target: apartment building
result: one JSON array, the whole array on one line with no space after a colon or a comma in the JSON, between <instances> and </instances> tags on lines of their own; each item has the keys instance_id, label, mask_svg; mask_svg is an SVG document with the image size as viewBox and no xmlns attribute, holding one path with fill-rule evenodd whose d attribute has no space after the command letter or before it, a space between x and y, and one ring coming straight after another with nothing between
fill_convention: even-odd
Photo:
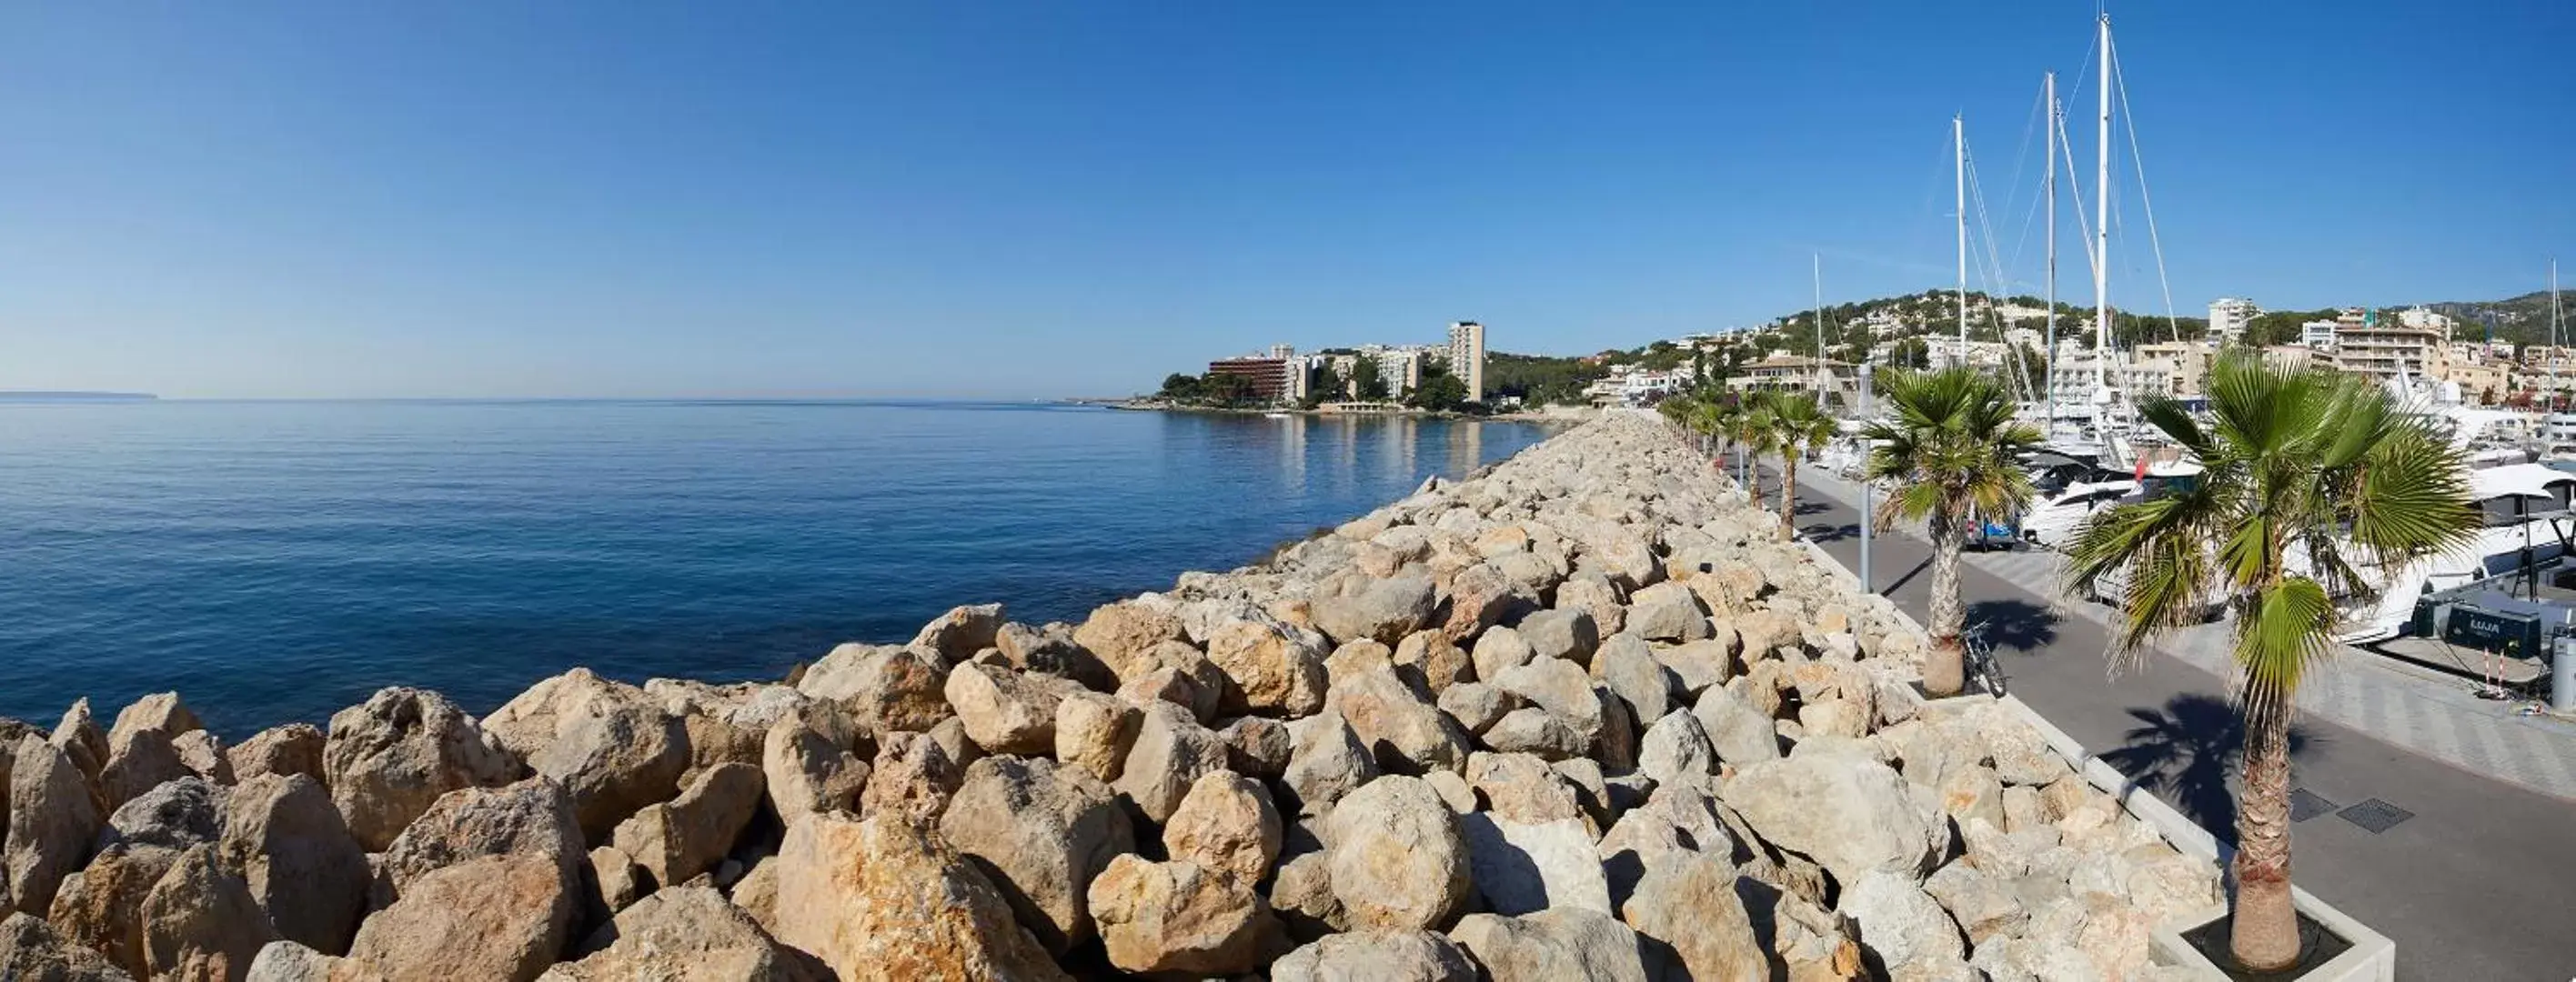
<instances>
[{"instance_id":1,"label":"apartment building","mask_svg":"<svg viewBox=\"0 0 2576 982\"><path fill-rule=\"evenodd\" d=\"M2240 298L2221 298L2210 303L2209 310L2207 340L2219 346L2233 345L2239 341L2250 321L2262 312L2252 300Z\"/></svg>"},{"instance_id":2,"label":"apartment building","mask_svg":"<svg viewBox=\"0 0 2576 982\"><path fill-rule=\"evenodd\" d=\"M1486 329L1479 323L1471 321L1454 322L1449 326L1446 356L1449 374L1464 383L1468 402L1482 402L1484 393L1483 376L1486 355Z\"/></svg>"},{"instance_id":3,"label":"apartment building","mask_svg":"<svg viewBox=\"0 0 2576 982\"><path fill-rule=\"evenodd\" d=\"M2351 308L2334 320L2334 364L2339 370L2383 381L2400 375L2419 376L2426 374L2449 340L2447 331L2428 327L2410 327L2399 321L2377 317L2376 313Z\"/></svg>"}]
</instances>

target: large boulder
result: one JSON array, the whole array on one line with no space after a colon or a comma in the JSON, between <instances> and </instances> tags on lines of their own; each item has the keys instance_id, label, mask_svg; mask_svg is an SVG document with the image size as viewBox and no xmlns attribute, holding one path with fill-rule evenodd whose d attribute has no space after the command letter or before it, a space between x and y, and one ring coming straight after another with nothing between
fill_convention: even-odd
<instances>
[{"instance_id":1,"label":"large boulder","mask_svg":"<svg viewBox=\"0 0 2576 982\"><path fill-rule=\"evenodd\" d=\"M790 824L808 813L855 809L871 773L868 762L859 758L846 740L832 733L807 713L793 713L774 722L765 736L760 760L765 792L781 822Z\"/></svg>"},{"instance_id":2,"label":"large boulder","mask_svg":"<svg viewBox=\"0 0 2576 982\"><path fill-rule=\"evenodd\" d=\"M1315 625L1337 643L1366 638L1392 646L1406 635L1429 625L1436 610L1437 596L1432 580L1419 576L1402 576L1385 579L1357 576L1344 579L1330 591L1311 598Z\"/></svg>"},{"instance_id":3,"label":"large boulder","mask_svg":"<svg viewBox=\"0 0 2576 982\"><path fill-rule=\"evenodd\" d=\"M370 875L368 859L320 784L307 775L263 774L231 790L218 854L228 868L239 871L278 936L329 954L347 951L366 905Z\"/></svg>"},{"instance_id":4,"label":"large boulder","mask_svg":"<svg viewBox=\"0 0 2576 982\"><path fill-rule=\"evenodd\" d=\"M1691 852L1672 855L1648 866L1620 910L1625 923L1649 942L1669 949L1670 967L1680 969L1679 977L1706 982L1764 982L1771 977L1771 964L1737 890L1738 873L1723 855Z\"/></svg>"},{"instance_id":5,"label":"large boulder","mask_svg":"<svg viewBox=\"0 0 2576 982\"><path fill-rule=\"evenodd\" d=\"M1523 618L1514 628L1535 658L1567 660L1586 665L1590 663L1602 636L1597 620L1589 611L1561 606L1555 609L1534 612ZM1480 678L1491 679L1493 675L1483 674Z\"/></svg>"},{"instance_id":6,"label":"large boulder","mask_svg":"<svg viewBox=\"0 0 2576 982\"><path fill-rule=\"evenodd\" d=\"M1531 661L1538 657L1530 642L1514 627L1494 627L1483 632L1475 641L1471 649L1470 658L1476 680L1488 683L1505 670Z\"/></svg>"},{"instance_id":7,"label":"large boulder","mask_svg":"<svg viewBox=\"0 0 2576 982\"><path fill-rule=\"evenodd\" d=\"M571 874L552 857L529 852L478 857L438 869L414 880L393 905L365 919L351 947L349 958L395 982L454 982L465 979L529 982L561 956L576 906Z\"/></svg>"},{"instance_id":8,"label":"large boulder","mask_svg":"<svg viewBox=\"0 0 2576 982\"><path fill-rule=\"evenodd\" d=\"M87 699L79 698L69 707L47 739L68 758L83 775L85 780L95 781L110 752L106 730L98 725Z\"/></svg>"},{"instance_id":9,"label":"large boulder","mask_svg":"<svg viewBox=\"0 0 2576 982\"><path fill-rule=\"evenodd\" d=\"M1291 951L1269 967L1270 982L1476 982L1480 978L1475 965L1457 945L1444 936L1422 930L1396 929L1332 934Z\"/></svg>"},{"instance_id":10,"label":"large boulder","mask_svg":"<svg viewBox=\"0 0 2576 982\"><path fill-rule=\"evenodd\" d=\"M226 808L230 790L194 776L170 781L122 804L110 816L101 843L119 842L178 850L215 842L223 836Z\"/></svg>"},{"instance_id":11,"label":"large boulder","mask_svg":"<svg viewBox=\"0 0 2576 982\"><path fill-rule=\"evenodd\" d=\"M1744 766L1719 794L1767 842L1811 857L1840 882L1851 885L1872 869L1902 874L1917 882L1930 868L1947 838L1947 824L1917 804L1898 773L1872 757L1849 751L1806 752L1804 747L1796 756Z\"/></svg>"},{"instance_id":12,"label":"large boulder","mask_svg":"<svg viewBox=\"0 0 2576 982\"><path fill-rule=\"evenodd\" d=\"M1482 966L1490 982L1646 982L1646 973L1635 932L1607 915L1590 909L1565 908L1512 917L1486 913L1468 915L1448 934Z\"/></svg>"},{"instance_id":13,"label":"large boulder","mask_svg":"<svg viewBox=\"0 0 2576 982\"><path fill-rule=\"evenodd\" d=\"M998 602L954 607L923 626L908 647L935 653L951 663L963 662L977 654L980 650L994 646L1003 620L1004 606Z\"/></svg>"},{"instance_id":14,"label":"large boulder","mask_svg":"<svg viewBox=\"0 0 2576 982\"><path fill-rule=\"evenodd\" d=\"M1454 815L1438 793L1421 779L1390 774L1376 779L1343 797L1324 823L1332 888L1355 928L1425 928L1445 923L1468 901L1472 882L1466 844Z\"/></svg>"},{"instance_id":15,"label":"large boulder","mask_svg":"<svg viewBox=\"0 0 2576 982\"><path fill-rule=\"evenodd\" d=\"M355 838L370 852L384 849L441 795L458 788L501 785L516 779L523 766L510 752L489 741L476 722L439 694L424 690L396 687L380 690L361 705L342 710L332 717L324 752L325 783Z\"/></svg>"},{"instance_id":16,"label":"large boulder","mask_svg":"<svg viewBox=\"0 0 2576 982\"><path fill-rule=\"evenodd\" d=\"M1159 702L1144 708L1139 729L1113 788L1130 799L1147 818L1158 823L1168 819L1199 776L1226 769L1228 761L1226 744L1215 732L1199 724L1189 711L1169 703Z\"/></svg>"},{"instance_id":17,"label":"large boulder","mask_svg":"<svg viewBox=\"0 0 2576 982\"><path fill-rule=\"evenodd\" d=\"M1327 711L1345 720L1362 745L1370 749L1382 770L1413 773L1441 770L1457 771L1464 766L1468 741L1463 731L1424 694L1407 685L1390 664L1371 664L1336 678L1327 698Z\"/></svg>"},{"instance_id":18,"label":"large boulder","mask_svg":"<svg viewBox=\"0 0 2576 982\"><path fill-rule=\"evenodd\" d=\"M1679 642L1699 640L1710 636L1709 618L1697 598L1686 585L1676 582L1666 582L1643 588L1630 596L1624 631L1649 640Z\"/></svg>"},{"instance_id":19,"label":"large boulder","mask_svg":"<svg viewBox=\"0 0 2576 982\"><path fill-rule=\"evenodd\" d=\"M776 860L779 868L774 914L777 940L816 956L845 982L939 978L1010 980L1062 980L1067 978L1032 936L1016 923L1008 903L980 871L947 849L940 839L897 818L879 815L861 821L830 814L813 814L790 827Z\"/></svg>"},{"instance_id":20,"label":"large boulder","mask_svg":"<svg viewBox=\"0 0 2576 982\"><path fill-rule=\"evenodd\" d=\"M599 949L577 960L554 965L540 977L548 982L637 982L641 980L671 980L675 982L779 982L797 977L798 959L778 946L747 913L731 903L717 889L701 886L666 887L621 912L591 940Z\"/></svg>"},{"instance_id":21,"label":"large boulder","mask_svg":"<svg viewBox=\"0 0 2576 982\"><path fill-rule=\"evenodd\" d=\"M158 846L118 844L107 847L82 871L65 879L46 917L67 941L105 954L120 969L138 979L149 978L150 970L144 956L142 905L149 892L178 860L180 850ZM7 960L0 957L0 977L18 978L5 972Z\"/></svg>"},{"instance_id":22,"label":"large boulder","mask_svg":"<svg viewBox=\"0 0 2576 982\"><path fill-rule=\"evenodd\" d=\"M182 701L174 691L143 696L120 711L108 733L108 743L111 749L119 743L146 732L155 733L166 739L203 728L202 722Z\"/></svg>"},{"instance_id":23,"label":"large boulder","mask_svg":"<svg viewBox=\"0 0 2576 982\"><path fill-rule=\"evenodd\" d=\"M1206 870L1252 883L1264 878L1282 850L1284 830L1282 820L1263 783L1225 770L1201 774L1164 824L1162 840L1169 858L1189 861Z\"/></svg>"},{"instance_id":24,"label":"large boulder","mask_svg":"<svg viewBox=\"0 0 2576 982\"><path fill-rule=\"evenodd\" d=\"M1086 898L1092 917L1097 921L1111 965L1128 972L1219 976L1251 971L1285 949L1285 933L1249 880L1206 869L1182 858L1156 864L1129 853L1115 858L1090 885Z\"/></svg>"},{"instance_id":25,"label":"large boulder","mask_svg":"<svg viewBox=\"0 0 2576 982\"><path fill-rule=\"evenodd\" d=\"M1311 715L1321 707L1328 682L1324 666L1324 638L1319 633L1273 622L1235 619L1215 629L1207 642L1206 657L1228 680L1218 704L1221 712L1262 712L1293 716Z\"/></svg>"},{"instance_id":26,"label":"large boulder","mask_svg":"<svg viewBox=\"0 0 2576 982\"><path fill-rule=\"evenodd\" d=\"M500 788L464 788L444 794L385 850L377 864L382 884L373 906L388 906L415 882L433 872L469 860L498 855L534 855L571 870L584 858L583 840L575 822L569 794L551 778L533 777Z\"/></svg>"},{"instance_id":27,"label":"large boulder","mask_svg":"<svg viewBox=\"0 0 2576 982\"><path fill-rule=\"evenodd\" d=\"M1328 712L1296 721L1290 725L1292 752L1280 782L1289 799L1284 803L1311 817L1327 813L1339 798L1378 777L1375 759L1341 715Z\"/></svg>"},{"instance_id":28,"label":"large boulder","mask_svg":"<svg viewBox=\"0 0 2576 982\"><path fill-rule=\"evenodd\" d=\"M900 815L917 824L934 824L962 779L968 761L959 759L947 746L927 733L895 732L883 737L860 797L859 813Z\"/></svg>"},{"instance_id":29,"label":"large boulder","mask_svg":"<svg viewBox=\"0 0 2576 982\"><path fill-rule=\"evenodd\" d=\"M941 835L958 853L982 862L1021 923L1049 950L1061 953L1095 933L1084 897L1091 882L1113 858L1136 848L1132 825L1106 785L1080 768L1063 767L1048 759L1001 756L980 759L967 768L965 779L940 823Z\"/></svg>"},{"instance_id":30,"label":"large boulder","mask_svg":"<svg viewBox=\"0 0 2576 982\"><path fill-rule=\"evenodd\" d=\"M840 645L808 669L796 688L806 695L837 704L857 721L864 731L881 739L892 732L925 732L953 714L943 694L948 665L935 654L911 648L850 643Z\"/></svg>"},{"instance_id":31,"label":"large boulder","mask_svg":"<svg viewBox=\"0 0 2576 982\"><path fill-rule=\"evenodd\" d=\"M579 668L536 684L485 718L483 727L499 744L525 759L531 769L562 784L572 798L577 821L587 841L604 843L616 825L647 805L672 798L691 762L686 724L640 688L603 679L587 669Z\"/></svg>"},{"instance_id":32,"label":"large boulder","mask_svg":"<svg viewBox=\"0 0 2576 982\"><path fill-rule=\"evenodd\" d=\"M1049 676L1024 673L1003 667L970 663L957 666L948 674L943 691L969 738L986 752L1037 756L1053 751L1059 703L1076 684Z\"/></svg>"},{"instance_id":33,"label":"large boulder","mask_svg":"<svg viewBox=\"0 0 2576 982\"><path fill-rule=\"evenodd\" d=\"M629 855L662 886L678 885L714 867L733 847L760 808L764 783L761 769L747 764L726 762L707 769L674 800L647 805L616 827L611 840L615 848Z\"/></svg>"},{"instance_id":34,"label":"large boulder","mask_svg":"<svg viewBox=\"0 0 2576 982\"><path fill-rule=\"evenodd\" d=\"M271 942L261 949L251 964L245 982L385 982L384 976L350 959L331 956L291 941L280 940Z\"/></svg>"},{"instance_id":35,"label":"large boulder","mask_svg":"<svg viewBox=\"0 0 2576 982\"><path fill-rule=\"evenodd\" d=\"M1640 720L1658 720L1671 705L1671 684L1664 668L1653 656L1647 644L1634 635L1615 635L1596 651L1591 672L1613 695L1627 705L1629 718Z\"/></svg>"},{"instance_id":36,"label":"large boulder","mask_svg":"<svg viewBox=\"0 0 2576 982\"><path fill-rule=\"evenodd\" d=\"M194 775L181 757L171 735L155 728L135 728L112 737L109 754L98 773L97 788L106 807L112 809L167 782Z\"/></svg>"},{"instance_id":37,"label":"large boulder","mask_svg":"<svg viewBox=\"0 0 2576 982\"><path fill-rule=\"evenodd\" d=\"M47 910L63 878L85 866L106 819L82 773L59 745L31 736L21 736L13 754L5 840L6 880L0 898L24 911Z\"/></svg>"},{"instance_id":38,"label":"large boulder","mask_svg":"<svg viewBox=\"0 0 2576 982\"><path fill-rule=\"evenodd\" d=\"M1057 707L1054 754L1063 764L1081 769L1102 782L1113 781L1119 777L1142 722L1142 710L1134 703L1106 694L1085 691L1067 693Z\"/></svg>"},{"instance_id":39,"label":"large boulder","mask_svg":"<svg viewBox=\"0 0 2576 982\"><path fill-rule=\"evenodd\" d=\"M1546 910L1578 908L1611 914L1609 886L1593 835L1582 818L1563 818L1547 821L1523 822L1480 812L1460 816L1459 823L1467 843L1474 885L1484 902L1480 909L1509 916Z\"/></svg>"},{"instance_id":40,"label":"large boulder","mask_svg":"<svg viewBox=\"0 0 2576 982\"><path fill-rule=\"evenodd\" d=\"M241 980L260 949L276 936L244 879L222 866L213 847L200 845L183 853L145 896L139 915L143 928L145 962L154 979L210 980Z\"/></svg>"},{"instance_id":41,"label":"large boulder","mask_svg":"<svg viewBox=\"0 0 2576 982\"><path fill-rule=\"evenodd\" d=\"M1726 685L1713 685L1706 689L1692 708L1720 761L1740 767L1780 758L1779 734L1771 717Z\"/></svg>"},{"instance_id":42,"label":"large boulder","mask_svg":"<svg viewBox=\"0 0 2576 982\"><path fill-rule=\"evenodd\" d=\"M38 982L131 982L135 979L99 952L63 936L38 917L23 913L0 915L0 978Z\"/></svg>"},{"instance_id":43,"label":"large boulder","mask_svg":"<svg viewBox=\"0 0 2576 982\"><path fill-rule=\"evenodd\" d=\"M646 681L643 692L660 702L665 712L680 719L686 736L691 763L678 782L685 787L712 766L727 762L761 766L767 733L781 720L797 714L817 702L790 686L770 683L743 683L716 685L698 681L657 678Z\"/></svg>"},{"instance_id":44,"label":"large boulder","mask_svg":"<svg viewBox=\"0 0 2576 982\"><path fill-rule=\"evenodd\" d=\"M1639 755L1639 770L1659 784L1704 781L1716 772L1717 755L1699 718L1688 710L1674 709L1649 727L1643 738Z\"/></svg>"},{"instance_id":45,"label":"large boulder","mask_svg":"<svg viewBox=\"0 0 2576 982\"><path fill-rule=\"evenodd\" d=\"M291 723L264 730L226 749L227 762L236 781L246 781L264 774L304 774L319 780L326 778L323 761L327 738L320 729L305 723Z\"/></svg>"},{"instance_id":46,"label":"large boulder","mask_svg":"<svg viewBox=\"0 0 2576 982\"><path fill-rule=\"evenodd\" d=\"M1924 891L1912 876L1873 868L1847 884L1838 907L1858 924L1861 943L1876 954L1891 970L1915 964L1958 962L1967 954L1960 931L1942 905Z\"/></svg>"},{"instance_id":47,"label":"large boulder","mask_svg":"<svg viewBox=\"0 0 2576 982\"><path fill-rule=\"evenodd\" d=\"M1172 613L1130 599L1099 607L1073 634L1074 641L1088 651L1121 679L1129 677L1128 663L1146 650L1162 642L1182 640L1185 634L1181 620Z\"/></svg>"}]
</instances>

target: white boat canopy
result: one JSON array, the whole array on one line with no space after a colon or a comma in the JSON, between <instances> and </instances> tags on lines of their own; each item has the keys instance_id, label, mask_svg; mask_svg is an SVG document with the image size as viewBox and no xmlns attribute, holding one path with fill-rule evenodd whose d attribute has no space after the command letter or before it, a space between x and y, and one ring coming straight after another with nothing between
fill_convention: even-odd
<instances>
[{"instance_id":1,"label":"white boat canopy","mask_svg":"<svg viewBox=\"0 0 2576 982\"><path fill-rule=\"evenodd\" d=\"M2511 497L2552 498L2551 486L2561 484L2576 484L2576 474L2535 463L2520 463L2473 470L2468 473L2471 496L2474 500L2483 501Z\"/></svg>"}]
</instances>

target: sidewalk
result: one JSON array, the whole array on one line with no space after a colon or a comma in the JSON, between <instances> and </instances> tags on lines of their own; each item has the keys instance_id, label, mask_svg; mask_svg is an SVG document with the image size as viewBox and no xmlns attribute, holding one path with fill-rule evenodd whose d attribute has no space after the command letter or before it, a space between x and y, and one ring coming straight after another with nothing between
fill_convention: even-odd
<instances>
[{"instance_id":1,"label":"sidewalk","mask_svg":"<svg viewBox=\"0 0 2576 982\"><path fill-rule=\"evenodd\" d=\"M2297 702L2306 718L2330 720L2463 769L2546 794L2576 800L2576 723L2545 716L2522 716L2513 711L2516 703L2477 699L2468 680L2353 648L2340 648L2337 657L2303 683ZM2113 607L2059 594L2063 557L2052 551L2034 549L2022 552L1968 552L1965 561L2046 602L2054 613L2075 615L2110 629ZM2160 652L2225 678L2232 669L2227 625L2209 624L2179 632L2159 643ZM1858 502L1857 486L1820 468L1801 469L1801 484L1843 502ZM1882 564L1875 572L1884 584L1901 570L1890 571Z\"/></svg>"},{"instance_id":2,"label":"sidewalk","mask_svg":"<svg viewBox=\"0 0 2576 982\"><path fill-rule=\"evenodd\" d=\"M2450 712L2439 683L2386 676L2357 654L2315 680L2293 734L2295 877L2301 885L2398 942L2400 979L2565 980L2576 973L2576 932L2568 929L2566 912L2576 905L2576 803L2533 786L2562 780L2571 745L2558 722L2502 717L2492 704L2460 698L2473 712ZM1985 620L2014 694L2148 789L2226 841L2233 838L2235 761L2242 737L2223 671L2217 633L2188 637L2110 674L2106 607L2058 598L2046 555L1997 553L1963 564L1962 586L1971 619ZM1802 468L1798 521L1802 531L1848 569L1858 566L1856 488ZM1928 602L1929 545L1915 536L1878 536L1873 554L1873 585L1919 619ZM2470 762L2517 759L2518 765L2481 766Z\"/></svg>"}]
</instances>

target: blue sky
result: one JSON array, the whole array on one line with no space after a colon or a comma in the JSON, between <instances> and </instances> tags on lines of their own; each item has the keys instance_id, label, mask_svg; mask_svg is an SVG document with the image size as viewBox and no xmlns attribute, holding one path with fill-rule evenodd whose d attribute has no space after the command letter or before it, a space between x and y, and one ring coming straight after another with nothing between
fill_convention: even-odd
<instances>
[{"instance_id":1,"label":"blue sky","mask_svg":"<svg viewBox=\"0 0 2576 982\"><path fill-rule=\"evenodd\" d=\"M2041 71L2060 71L2090 184L2089 3L1856 4L905 4L43 4L0 13L0 388L128 388L189 396L1065 395L1133 392L1213 357L1263 345L1436 340L1449 319L1481 318L1499 350L1575 353L1756 320L1808 304L1813 252L1834 299L1919 290L1951 281L1949 117L1965 112L1997 245L2020 279L2037 278L2038 230L2024 223L2040 170L2032 123ZM2177 307L2188 315L2223 294L2285 308L2495 297L2541 288L2551 252L2576 260L2567 59L2576 6L2544 2L2253 4L2173 1L2112 9ZM2115 303L2162 308L2132 181L2114 257ZM2060 293L2090 299L2069 214Z\"/></svg>"}]
</instances>

